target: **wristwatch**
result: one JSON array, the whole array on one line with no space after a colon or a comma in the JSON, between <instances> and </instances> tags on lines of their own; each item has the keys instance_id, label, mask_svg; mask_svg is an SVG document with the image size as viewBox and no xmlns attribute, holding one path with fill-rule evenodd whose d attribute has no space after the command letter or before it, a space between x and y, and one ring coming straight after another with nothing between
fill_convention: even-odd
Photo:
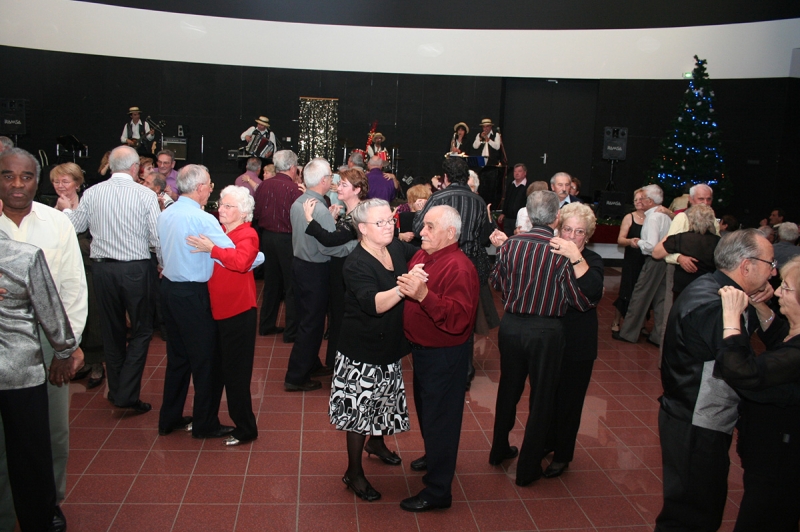
<instances>
[{"instance_id":1,"label":"wristwatch","mask_svg":"<svg viewBox=\"0 0 800 532\"><path fill-rule=\"evenodd\" d=\"M572 262L570 263L574 266L579 264L584 261L584 258L582 256L581 258L574 262Z\"/></svg>"}]
</instances>

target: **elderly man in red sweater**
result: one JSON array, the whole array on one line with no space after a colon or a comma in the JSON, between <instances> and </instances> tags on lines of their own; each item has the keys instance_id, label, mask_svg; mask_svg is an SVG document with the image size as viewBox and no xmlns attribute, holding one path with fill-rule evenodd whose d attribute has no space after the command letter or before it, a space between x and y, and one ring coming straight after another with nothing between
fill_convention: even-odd
<instances>
[{"instance_id":1,"label":"elderly man in red sweater","mask_svg":"<svg viewBox=\"0 0 800 532\"><path fill-rule=\"evenodd\" d=\"M414 365L414 397L426 454L410 464L413 470L428 470L422 481L427 485L418 495L403 500L400 505L406 511L419 512L452 506L451 486L455 471L463 411L472 333L476 316L479 293L479 282L477 272L472 262L458 247L461 224L460 214L453 207L443 205L430 208L425 215L421 232L422 250L416 253L409 263L409 272L418 264L422 264L427 275L427 281L410 272L398 278L398 288L407 301L404 308L404 331L411 345Z\"/></svg>"}]
</instances>

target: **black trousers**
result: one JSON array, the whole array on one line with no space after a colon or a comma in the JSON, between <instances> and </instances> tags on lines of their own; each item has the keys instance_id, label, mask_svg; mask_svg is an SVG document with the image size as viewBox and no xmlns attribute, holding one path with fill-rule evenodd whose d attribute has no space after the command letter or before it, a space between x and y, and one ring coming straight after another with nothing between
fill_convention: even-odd
<instances>
[{"instance_id":1,"label":"black trousers","mask_svg":"<svg viewBox=\"0 0 800 532\"><path fill-rule=\"evenodd\" d=\"M48 405L47 382L34 387L8 390L0 390L0 408L4 429L9 480L13 497L15 511L22 531L43 531L48 529L52 523L56 502L56 493L48 416Z\"/></svg>"},{"instance_id":2,"label":"black trousers","mask_svg":"<svg viewBox=\"0 0 800 532\"><path fill-rule=\"evenodd\" d=\"M153 303L151 295L151 287L150 260L123 262L93 262L92 269L95 292L100 314L110 399L118 406L127 407L139 400L142 376L153 331ZM131 327L131 339L127 341L126 311L130 319Z\"/></svg>"},{"instance_id":3,"label":"black trousers","mask_svg":"<svg viewBox=\"0 0 800 532\"><path fill-rule=\"evenodd\" d=\"M727 481L730 461L728 453L732 439L730 434L698 427L670 416L663 408L659 410L659 429L662 451L664 504L656 520L655 530L659 532L676 531L717 531L721 524L727 496Z\"/></svg>"},{"instance_id":4,"label":"black trousers","mask_svg":"<svg viewBox=\"0 0 800 532\"><path fill-rule=\"evenodd\" d=\"M491 204L497 208L501 207L500 203L501 193L499 184L500 182L500 169L496 166L484 166L479 173L480 185L477 193L482 197L487 205Z\"/></svg>"},{"instance_id":5,"label":"black trousers","mask_svg":"<svg viewBox=\"0 0 800 532\"><path fill-rule=\"evenodd\" d=\"M344 259L338 258L331 258L330 269L330 284L328 324L329 334L325 362L326 366L333 368L335 364L335 359L341 334L343 320L344 310L345 286L343 276L343 269Z\"/></svg>"},{"instance_id":6,"label":"black trousers","mask_svg":"<svg viewBox=\"0 0 800 532\"><path fill-rule=\"evenodd\" d=\"M744 491L734 532L758 532L766 530L773 532L797 532L800 519L800 417L797 406L786 408L765 404L757 404L743 399L741 406L741 416L739 420L737 449L744 471L743 481Z\"/></svg>"},{"instance_id":7,"label":"black trousers","mask_svg":"<svg viewBox=\"0 0 800 532\"><path fill-rule=\"evenodd\" d=\"M474 344L470 341L459 346L424 349L412 349L414 368L414 382L413 387L416 409L424 442L428 466L423 481L426 486L419 495L422 499L432 503L448 503L452 501L451 485L455 473L464 406L469 351Z\"/></svg>"},{"instance_id":8,"label":"black trousers","mask_svg":"<svg viewBox=\"0 0 800 532\"><path fill-rule=\"evenodd\" d=\"M524 437L517 466L517 483L527 483L542 477L541 461L554 407L556 388L565 343L561 320L557 318L547 318L532 316L519 316L506 312L502 318L498 336L501 364L501 373L497 397L493 441L491 455L497 459L508 451L509 445L508 436L516 421L516 406L524 390L526 377L530 382L529 414L526 424Z\"/></svg>"},{"instance_id":9,"label":"black trousers","mask_svg":"<svg viewBox=\"0 0 800 532\"><path fill-rule=\"evenodd\" d=\"M296 336L296 310L293 280L293 253L291 233L277 233L264 230L261 236L261 250L265 255L263 295L259 331L264 332L276 326L278 317L281 299L285 301L285 329L283 334L284 340L294 340Z\"/></svg>"},{"instance_id":10,"label":"black trousers","mask_svg":"<svg viewBox=\"0 0 800 532\"><path fill-rule=\"evenodd\" d=\"M255 416L252 409L251 385L254 357L257 317L256 307L234 316L217 321L219 336L218 341L222 372L222 380L227 398L229 414L236 427L231 435L240 440L256 439L258 433Z\"/></svg>"},{"instance_id":11,"label":"black trousers","mask_svg":"<svg viewBox=\"0 0 800 532\"><path fill-rule=\"evenodd\" d=\"M503 224L503 230L506 235L510 237L514 235L514 231L516 228L516 213L512 216L508 216L504 217Z\"/></svg>"},{"instance_id":12,"label":"black trousers","mask_svg":"<svg viewBox=\"0 0 800 532\"><path fill-rule=\"evenodd\" d=\"M297 335L289 359L285 382L292 384L301 385L308 381L312 372L322 366L318 356L324 333L326 311L328 307L329 289L329 263L313 263L295 257L293 262L294 290L298 316Z\"/></svg>"},{"instance_id":13,"label":"black trousers","mask_svg":"<svg viewBox=\"0 0 800 532\"><path fill-rule=\"evenodd\" d=\"M173 427L182 417L190 381L194 384L193 433L199 436L218 430L220 426L218 415L222 392L219 354L216 349L216 323L211 315L210 300L206 283L192 282L173 282L164 276L161 283L162 306L168 336L167 345L167 363L162 404L159 420L159 428L166 429Z\"/></svg>"},{"instance_id":14,"label":"black trousers","mask_svg":"<svg viewBox=\"0 0 800 532\"><path fill-rule=\"evenodd\" d=\"M591 378L594 360L571 361L564 359L562 363L555 398L555 407L546 442L545 448L554 449L553 461L563 463L573 461L577 434L579 430L585 397Z\"/></svg>"}]
</instances>

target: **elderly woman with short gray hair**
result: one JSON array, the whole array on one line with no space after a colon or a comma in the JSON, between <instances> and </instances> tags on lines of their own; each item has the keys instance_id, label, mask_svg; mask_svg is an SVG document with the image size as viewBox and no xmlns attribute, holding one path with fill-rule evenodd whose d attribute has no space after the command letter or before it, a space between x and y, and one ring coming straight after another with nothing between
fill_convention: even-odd
<instances>
[{"instance_id":1,"label":"elderly woman with short gray hair","mask_svg":"<svg viewBox=\"0 0 800 532\"><path fill-rule=\"evenodd\" d=\"M373 501L382 497L366 479L362 465L362 450L378 456L387 464L400 465L400 457L387 449L382 437L410 430L401 360L411 350L403 332L403 296L397 285L397 278L408 272L407 264L417 249L394 238L395 219L387 202L380 199L369 199L358 204L351 213L360 243L346 259L343 270L346 289L342 325L343 334L339 341L331 390L329 411L331 423L347 434L348 468L342 480L362 500ZM416 273L424 275L417 267Z\"/></svg>"},{"instance_id":2,"label":"elderly woman with short gray hair","mask_svg":"<svg viewBox=\"0 0 800 532\"><path fill-rule=\"evenodd\" d=\"M219 203L219 220L225 232L234 244L235 248L222 248L215 246L210 239L202 235L188 237L187 242L198 250L210 253L215 262L213 273L208 283L212 314L218 326L218 344L220 352L222 376L228 402L229 414L236 427L224 441L227 446L239 445L256 439L258 434L255 416L253 412L250 388L253 367L257 321L255 281L251 267L259 251L258 235L251 226L254 206L254 200L246 187L228 186L221 191Z\"/></svg>"}]
</instances>

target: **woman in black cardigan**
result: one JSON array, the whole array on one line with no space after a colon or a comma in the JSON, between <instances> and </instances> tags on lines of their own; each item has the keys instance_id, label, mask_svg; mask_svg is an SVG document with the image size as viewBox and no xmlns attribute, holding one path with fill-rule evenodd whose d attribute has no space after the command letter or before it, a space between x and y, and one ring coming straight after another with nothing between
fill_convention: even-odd
<instances>
[{"instance_id":1,"label":"woman in black cardigan","mask_svg":"<svg viewBox=\"0 0 800 532\"><path fill-rule=\"evenodd\" d=\"M346 259L343 272L346 289L344 300L343 333L339 340L330 399L330 419L337 429L347 431L348 469L342 480L359 497L370 502L379 499L380 495L365 478L362 466L362 450L379 455L389 453L400 463L399 456L387 450L382 436L408 431L409 421L400 360L410 351L403 332L403 297L397 286L397 277L407 273L407 264L416 249L394 238L395 220L387 202L377 199L370 199L359 204L352 212L352 220L358 231L360 243ZM365 447L366 435L372 436Z\"/></svg>"},{"instance_id":2,"label":"woman in black cardigan","mask_svg":"<svg viewBox=\"0 0 800 532\"><path fill-rule=\"evenodd\" d=\"M594 361L597 357L598 341L598 323L596 307L584 312L569 307L563 319L566 341L556 393L554 414L549 429L545 448L554 451L553 459L543 474L546 479L561 475L573 458L576 439L579 428L585 396L591 378ZM602 299L604 278L602 258L596 253L584 247L595 231L596 219L591 208L583 204L571 203L560 210L559 237L551 239L551 248L554 253L568 257L573 266L579 289L595 305Z\"/></svg>"}]
</instances>

